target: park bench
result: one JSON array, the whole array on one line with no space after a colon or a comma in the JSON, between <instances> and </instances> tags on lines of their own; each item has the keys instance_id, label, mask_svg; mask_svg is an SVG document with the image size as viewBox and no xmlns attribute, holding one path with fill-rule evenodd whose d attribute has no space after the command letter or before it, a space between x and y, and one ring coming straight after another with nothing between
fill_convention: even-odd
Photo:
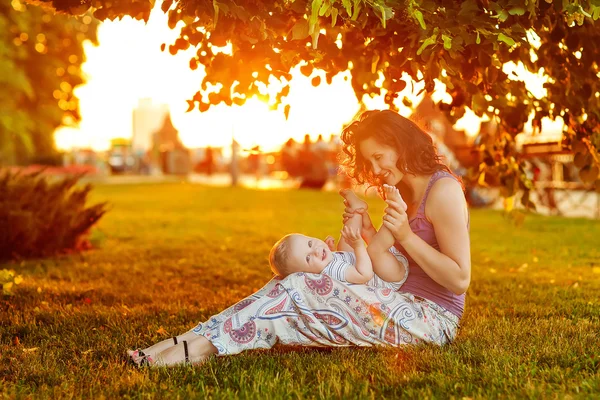
<instances>
[{"instance_id":1,"label":"park bench","mask_svg":"<svg viewBox=\"0 0 600 400\"><path fill-rule=\"evenodd\" d=\"M594 184L586 184L578 179L577 172L573 164L574 154L570 151L563 148L559 141L542 142L524 143L522 150L523 158L538 166L547 166L548 170L546 174L541 174L534 179L534 188L538 195L541 204L549 208L551 212L560 215L564 214L566 210L583 207L591 207L590 211L596 218L600 218L600 197L595 191ZM565 177L565 170L570 172Z\"/></svg>"}]
</instances>

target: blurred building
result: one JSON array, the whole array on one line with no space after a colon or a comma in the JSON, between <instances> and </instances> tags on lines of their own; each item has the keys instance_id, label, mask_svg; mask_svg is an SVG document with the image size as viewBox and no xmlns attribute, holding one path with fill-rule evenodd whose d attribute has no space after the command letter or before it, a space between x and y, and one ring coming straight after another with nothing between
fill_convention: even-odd
<instances>
[{"instance_id":1,"label":"blurred building","mask_svg":"<svg viewBox=\"0 0 600 400\"><path fill-rule=\"evenodd\" d=\"M154 132L152 136L152 148L150 152L150 161L154 164L160 165L163 173L168 174L178 174L176 175L188 174L191 170L191 160L189 151L180 140L178 131L173 125L171 120L170 113L167 112L159 129Z\"/></svg>"},{"instance_id":2,"label":"blurred building","mask_svg":"<svg viewBox=\"0 0 600 400\"><path fill-rule=\"evenodd\" d=\"M140 157L152 148L153 144L153 134L160 129L163 124L165 118L169 113L168 105L162 104L154 104L150 98L139 99L137 108L133 109L132 122L132 136L131 147L133 152L136 156Z\"/></svg>"}]
</instances>

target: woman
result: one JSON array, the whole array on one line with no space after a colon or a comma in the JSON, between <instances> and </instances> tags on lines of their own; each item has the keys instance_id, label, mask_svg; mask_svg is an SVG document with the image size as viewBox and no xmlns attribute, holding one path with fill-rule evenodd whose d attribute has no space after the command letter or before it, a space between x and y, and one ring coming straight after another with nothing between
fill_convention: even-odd
<instances>
[{"instance_id":1,"label":"woman","mask_svg":"<svg viewBox=\"0 0 600 400\"><path fill-rule=\"evenodd\" d=\"M429 136L409 120L392 111L367 111L343 132L342 138L350 174L357 183L368 183L379 187L384 183L398 187L406 204L389 200L382 223L394 234L396 248L402 251L409 259L409 276L400 291L340 283L324 275L297 273L282 279L273 279L262 289L181 336L166 340L141 351L128 352L136 364L171 365L186 362L197 363L214 354L229 355L256 348L269 348L276 344L315 346L399 346L427 342L441 345L451 342L455 337L463 311L465 294L470 282L470 265L469 218L461 183L440 160ZM352 209L346 206L344 220L357 213L362 215L362 237L368 243L376 232L366 208Z\"/></svg>"}]
</instances>

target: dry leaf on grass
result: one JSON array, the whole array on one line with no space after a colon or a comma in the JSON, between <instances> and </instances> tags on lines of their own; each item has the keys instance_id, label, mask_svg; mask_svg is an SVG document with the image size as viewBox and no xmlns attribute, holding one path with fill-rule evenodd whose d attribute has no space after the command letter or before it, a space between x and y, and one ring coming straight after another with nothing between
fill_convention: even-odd
<instances>
[{"instance_id":1,"label":"dry leaf on grass","mask_svg":"<svg viewBox=\"0 0 600 400\"><path fill-rule=\"evenodd\" d=\"M38 347L34 347L32 348L23 348L23 352L28 353L34 352L38 350Z\"/></svg>"},{"instance_id":2,"label":"dry leaf on grass","mask_svg":"<svg viewBox=\"0 0 600 400\"><path fill-rule=\"evenodd\" d=\"M168 334L166 330L161 326L156 332L157 333L164 336Z\"/></svg>"}]
</instances>

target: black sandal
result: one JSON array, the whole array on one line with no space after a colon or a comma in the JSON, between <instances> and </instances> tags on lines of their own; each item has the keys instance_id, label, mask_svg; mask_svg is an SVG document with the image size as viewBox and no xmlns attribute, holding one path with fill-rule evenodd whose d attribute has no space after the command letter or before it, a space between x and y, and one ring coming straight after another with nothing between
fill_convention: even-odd
<instances>
[{"instance_id":1,"label":"black sandal","mask_svg":"<svg viewBox=\"0 0 600 400\"><path fill-rule=\"evenodd\" d=\"M186 364L190 364L188 348L187 341L183 341L184 348L185 362Z\"/></svg>"},{"instance_id":2,"label":"black sandal","mask_svg":"<svg viewBox=\"0 0 600 400\"><path fill-rule=\"evenodd\" d=\"M149 355L147 355L142 351L141 350L137 353L142 357L138 365L140 367L148 367L151 365L150 362L151 359Z\"/></svg>"},{"instance_id":3,"label":"black sandal","mask_svg":"<svg viewBox=\"0 0 600 400\"><path fill-rule=\"evenodd\" d=\"M139 349L134 351L134 354L130 355L128 353L127 358L128 356L127 364L138 368L145 367L149 367L153 362L152 358L148 355L147 355L141 350ZM140 357L139 361L135 361L134 356L135 353L135 357Z\"/></svg>"}]
</instances>

